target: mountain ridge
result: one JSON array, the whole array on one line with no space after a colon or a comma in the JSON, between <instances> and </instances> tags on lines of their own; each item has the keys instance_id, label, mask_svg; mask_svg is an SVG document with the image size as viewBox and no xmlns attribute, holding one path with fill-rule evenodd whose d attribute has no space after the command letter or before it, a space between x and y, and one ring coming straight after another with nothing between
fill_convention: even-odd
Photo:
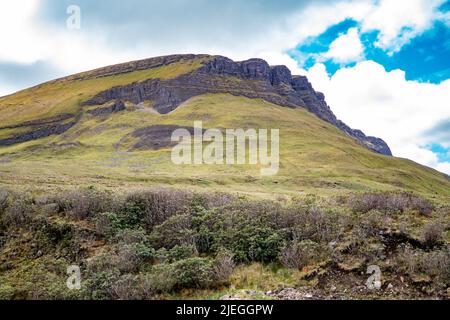
<instances>
[{"instance_id":1,"label":"mountain ridge","mask_svg":"<svg viewBox=\"0 0 450 320\"><path fill-rule=\"evenodd\" d=\"M326 102L324 94L316 91L305 76L292 75L290 70L285 65L271 66L264 60L255 58L238 62L222 56L214 56L203 54L176 54L133 61L104 67L54 80L48 83L83 81L92 80L159 68L184 61L200 61L200 65L195 69L171 79L149 79L108 88L81 102L81 106L103 105L112 101L114 105L126 100L137 104L147 101L153 101L153 107L159 112L164 114L172 111L188 99L198 95L209 93L227 93L253 98L259 98L281 106L293 108L304 108L317 116L321 119L334 125L345 133L358 141L367 148L383 155L392 156L392 152L384 140L375 137L367 136L360 130L352 129L336 117ZM55 134L60 134L69 129L75 124L75 113L71 122L66 118L64 123L55 121L51 118L38 121L30 121L14 125L18 127L25 127L27 123L42 125L47 122L53 125L12 136L8 136L0 139L0 146L6 146L41 138ZM117 111L114 107L108 106L101 108L103 113L108 110ZM238 80L249 80L253 83L242 82ZM15 126L5 126L0 129L7 129Z\"/></svg>"},{"instance_id":2,"label":"mountain ridge","mask_svg":"<svg viewBox=\"0 0 450 320\"><path fill-rule=\"evenodd\" d=\"M222 56L194 55L172 55L162 57L152 58L114 66L108 67L106 75L109 75L131 70L136 71L149 65L158 66L184 59L207 58L203 66L189 74L181 75L180 77L163 82L153 79L141 84L132 84L120 87L112 88L97 95L83 105L92 105L103 104L112 100L131 99L135 104L148 100L160 99L154 108L163 113L171 112L183 102L196 95L213 92L237 94L252 98L261 98L269 102L283 106L296 108L300 107L305 108L320 118L334 125L352 137L371 150L381 154L392 156L392 152L385 141L376 137L367 136L360 130L352 129L336 117L327 103L324 94L316 91L305 76L293 76L285 65L271 66L264 60L255 58L238 62ZM223 84L218 81L212 84L203 78L206 75L235 77L243 79L264 82L258 86L253 87L252 93L245 92L241 89L227 83L227 87L217 89L217 87ZM96 76L105 76L104 69L98 69ZM263 94L264 90L277 94L282 98L272 95ZM185 92L191 86L191 92Z\"/></svg>"}]
</instances>

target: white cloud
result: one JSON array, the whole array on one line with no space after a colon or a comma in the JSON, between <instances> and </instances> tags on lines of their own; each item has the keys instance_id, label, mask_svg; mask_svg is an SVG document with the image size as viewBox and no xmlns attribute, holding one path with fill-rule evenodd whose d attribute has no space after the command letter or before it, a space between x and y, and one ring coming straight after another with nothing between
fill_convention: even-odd
<instances>
[{"instance_id":1,"label":"white cloud","mask_svg":"<svg viewBox=\"0 0 450 320\"><path fill-rule=\"evenodd\" d=\"M359 33L357 28L350 28L347 34L343 34L331 43L330 48L328 52L324 54L324 57L331 59L338 63L347 63L352 62L359 61L363 59L364 49L363 45L360 40Z\"/></svg>"},{"instance_id":2,"label":"white cloud","mask_svg":"<svg viewBox=\"0 0 450 320\"><path fill-rule=\"evenodd\" d=\"M445 0L381 0L379 5L373 7L371 11L362 21L362 28L363 32L375 30L380 31L376 45L381 48L391 53L398 51L413 38L420 34L430 27L435 20L445 18L436 10Z\"/></svg>"},{"instance_id":3,"label":"white cloud","mask_svg":"<svg viewBox=\"0 0 450 320\"><path fill-rule=\"evenodd\" d=\"M425 134L442 120L450 118L450 109L447 104L450 99L450 80L437 84L420 83L415 81L406 81L404 72L400 70L387 72L383 66L371 61L359 62L355 67L339 69L330 79L323 64L317 64L310 69L307 74L314 87L326 94L327 101L338 117L352 127L362 129L367 134L377 136L386 140L396 156L408 158L425 165L441 170L448 170L448 164L439 162L436 154L424 147L431 142L440 142Z\"/></svg>"},{"instance_id":4,"label":"white cloud","mask_svg":"<svg viewBox=\"0 0 450 320\"><path fill-rule=\"evenodd\" d=\"M29 0L26 5L18 1L3 1L0 6L0 24L2 48L0 51L0 61L11 61L23 63L34 63L42 57L42 52L44 48L40 41L34 41L40 38L39 31L33 23L33 17L38 8L39 0Z\"/></svg>"},{"instance_id":5,"label":"white cloud","mask_svg":"<svg viewBox=\"0 0 450 320\"><path fill-rule=\"evenodd\" d=\"M379 4L372 0L357 0L315 1L307 2L291 12L287 11L273 19L267 10L258 11L268 21L263 25L254 22L259 18L252 19L250 27L237 28L235 24L242 24L242 14L232 15L230 20L221 27L208 20L207 12L203 13L205 19L214 25L209 28L200 27L198 21L187 18L184 12L181 18L162 26L163 20L157 17L156 26L151 23L152 19L140 20L132 20L128 11L122 20L102 20L103 15L89 6L85 10L95 10L86 13L82 7L83 16L100 14L98 23L94 25L82 22L83 30L71 32L65 28L65 23L55 26L39 20L37 13L44 0L28 0L26 6L16 1L3 1L0 5L0 27L2 31L2 50L0 50L0 61L31 63L38 61L49 61L67 74L122 61L143 58L151 56L176 53L206 53L226 55L233 59L241 60L256 57L267 59L270 64L285 63L297 73L297 63L284 53L311 36L316 36L326 31L329 27L346 19L353 19L360 22L365 30L380 29L380 44L391 45L394 40L402 37L401 31L406 27L421 31L434 19L434 7L442 0L432 0L431 5L426 4L430 0L392 1L383 1ZM359 59L362 49L357 33L354 29L336 40L328 54L338 61ZM238 10L241 3L237 8L234 1L229 8ZM184 2L178 1L167 5L175 6ZM202 14L195 14L199 21ZM208 5L209 10L213 10L214 6Z\"/></svg>"},{"instance_id":6,"label":"white cloud","mask_svg":"<svg viewBox=\"0 0 450 320\"><path fill-rule=\"evenodd\" d=\"M447 174L448 175L450 175L450 163L446 162L447 163L439 163L437 164L436 169Z\"/></svg>"}]
</instances>

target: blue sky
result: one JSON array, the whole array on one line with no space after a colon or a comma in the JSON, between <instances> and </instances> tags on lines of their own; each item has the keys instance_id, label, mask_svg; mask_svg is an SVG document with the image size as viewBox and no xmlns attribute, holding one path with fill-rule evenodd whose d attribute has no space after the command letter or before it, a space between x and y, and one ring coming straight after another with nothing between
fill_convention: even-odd
<instances>
[{"instance_id":1,"label":"blue sky","mask_svg":"<svg viewBox=\"0 0 450 320\"><path fill-rule=\"evenodd\" d=\"M386 140L396 156L405 157L450 174L449 148L450 142L450 0L262 0L246 1L236 0L222 1L200 0L135 0L121 1L99 0L29 0L24 2L5 0L0 3L0 30L2 41L0 53L0 96L58 77L115 63L154 56L177 53L199 53L220 54L238 60L256 57L266 59L270 64L286 64L294 73L306 75L317 90L324 92L331 107L338 117L353 127ZM81 28L74 30L67 29L68 5L77 5L81 11Z\"/></svg>"},{"instance_id":2,"label":"blue sky","mask_svg":"<svg viewBox=\"0 0 450 320\"><path fill-rule=\"evenodd\" d=\"M392 53L375 46L376 41L379 31L364 32L360 34L360 39L364 46L364 55L367 60L371 60L381 64L389 71L397 69L405 70L407 80L415 80L423 82L439 83L450 78L450 29L441 21L436 21L431 28L420 35L410 40L410 42L402 47L400 51ZM298 59L304 68L309 68L317 62L317 55L325 53L329 50L330 44L341 35L347 33L350 28L358 28L358 22L351 19L347 19L339 23L330 27L323 33L308 39L289 52L292 58ZM351 61L341 64L337 63L330 58L320 62L322 62L326 65L328 73L332 75L343 66L347 67L355 65L355 61ZM441 12L448 12L450 6L443 6L444 10Z\"/></svg>"}]
</instances>

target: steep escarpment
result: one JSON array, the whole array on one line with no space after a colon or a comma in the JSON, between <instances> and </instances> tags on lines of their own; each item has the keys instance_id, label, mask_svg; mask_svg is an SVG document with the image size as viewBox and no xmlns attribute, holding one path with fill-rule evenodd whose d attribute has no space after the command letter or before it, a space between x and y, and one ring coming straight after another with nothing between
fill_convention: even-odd
<instances>
[{"instance_id":1,"label":"steep escarpment","mask_svg":"<svg viewBox=\"0 0 450 320\"><path fill-rule=\"evenodd\" d=\"M265 61L261 59L252 59L240 62L236 62L225 57L219 56L210 57L202 55L197 57L205 58L203 65L194 71L169 80L154 79L113 87L98 94L83 103L83 106L102 105L111 101L127 101L137 104L146 101L150 101L154 109L161 113L165 114L174 110L181 104L191 98L200 95L210 93L225 93L252 98L259 98L278 105L293 108L305 108L323 120L334 125L369 149L385 155L392 155L391 151L386 143L380 138L369 137L359 130L354 130L341 121L337 119L325 100L325 96L321 92L316 92L305 76L293 76L288 68L284 66L271 66ZM192 59L196 56L189 55L183 56L178 55L146 60L132 64L119 65L114 68L96 71L88 76L99 76L115 74L166 63L171 63L180 59Z\"/></svg>"}]
</instances>

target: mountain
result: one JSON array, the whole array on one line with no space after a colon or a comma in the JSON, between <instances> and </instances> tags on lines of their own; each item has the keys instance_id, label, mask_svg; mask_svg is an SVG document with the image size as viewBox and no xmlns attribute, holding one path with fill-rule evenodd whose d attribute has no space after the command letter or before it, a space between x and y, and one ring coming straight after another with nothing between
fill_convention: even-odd
<instances>
[{"instance_id":1,"label":"mountain","mask_svg":"<svg viewBox=\"0 0 450 320\"><path fill-rule=\"evenodd\" d=\"M305 108L320 118L334 125L373 151L387 155L392 155L391 151L388 146L383 140L373 137L367 137L361 130L353 130L336 118L326 102L323 94L315 91L305 76L292 76L290 70L284 66L277 66L271 67L266 61L259 59L252 59L241 62L235 62L225 57L220 56L188 55L174 55L165 57L154 58L100 69L88 74L83 74L71 78L78 80L87 80L117 75L165 66L182 61L188 61L205 60L204 64L196 70L187 74L183 74L171 79L154 79L113 87L99 93L87 101L83 102L81 106L103 105L108 102L125 100L137 104L152 100L154 109L163 114L171 112L184 102L193 97L209 93L226 93L255 99L259 98L278 105L293 108ZM0 140L0 145L9 145L34 139L38 137L61 133L69 129L74 122L61 125L55 125L38 132L33 131L27 132ZM58 118L51 118L43 120L51 123L70 118L65 116ZM26 122L19 125L41 124L42 122ZM106 113L110 107L97 112ZM110 112L120 111L113 107ZM230 81L230 79L239 80L247 81Z\"/></svg>"},{"instance_id":2,"label":"mountain","mask_svg":"<svg viewBox=\"0 0 450 320\"><path fill-rule=\"evenodd\" d=\"M409 190L436 197L449 197L450 181L448 176L410 161L393 157L388 145L380 138L366 136L362 131L352 129L336 118L321 92L316 92L305 76L295 76L284 66L271 66L261 58L235 62L225 57L204 55L171 55L126 63L98 69L51 81L0 99L0 184L35 185L45 189L69 185L101 185L109 187L127 187L154 184L178 185L239 191L265 195L284 193L313 192L330 193L365 190ZM280 173L273 177L259 177L259 169L248 165L230 166L177 166L170 162L170 135L175 127L191 128L196 120L203 121L205 128L280 128Z\"/></svg>"}]
</instances>

